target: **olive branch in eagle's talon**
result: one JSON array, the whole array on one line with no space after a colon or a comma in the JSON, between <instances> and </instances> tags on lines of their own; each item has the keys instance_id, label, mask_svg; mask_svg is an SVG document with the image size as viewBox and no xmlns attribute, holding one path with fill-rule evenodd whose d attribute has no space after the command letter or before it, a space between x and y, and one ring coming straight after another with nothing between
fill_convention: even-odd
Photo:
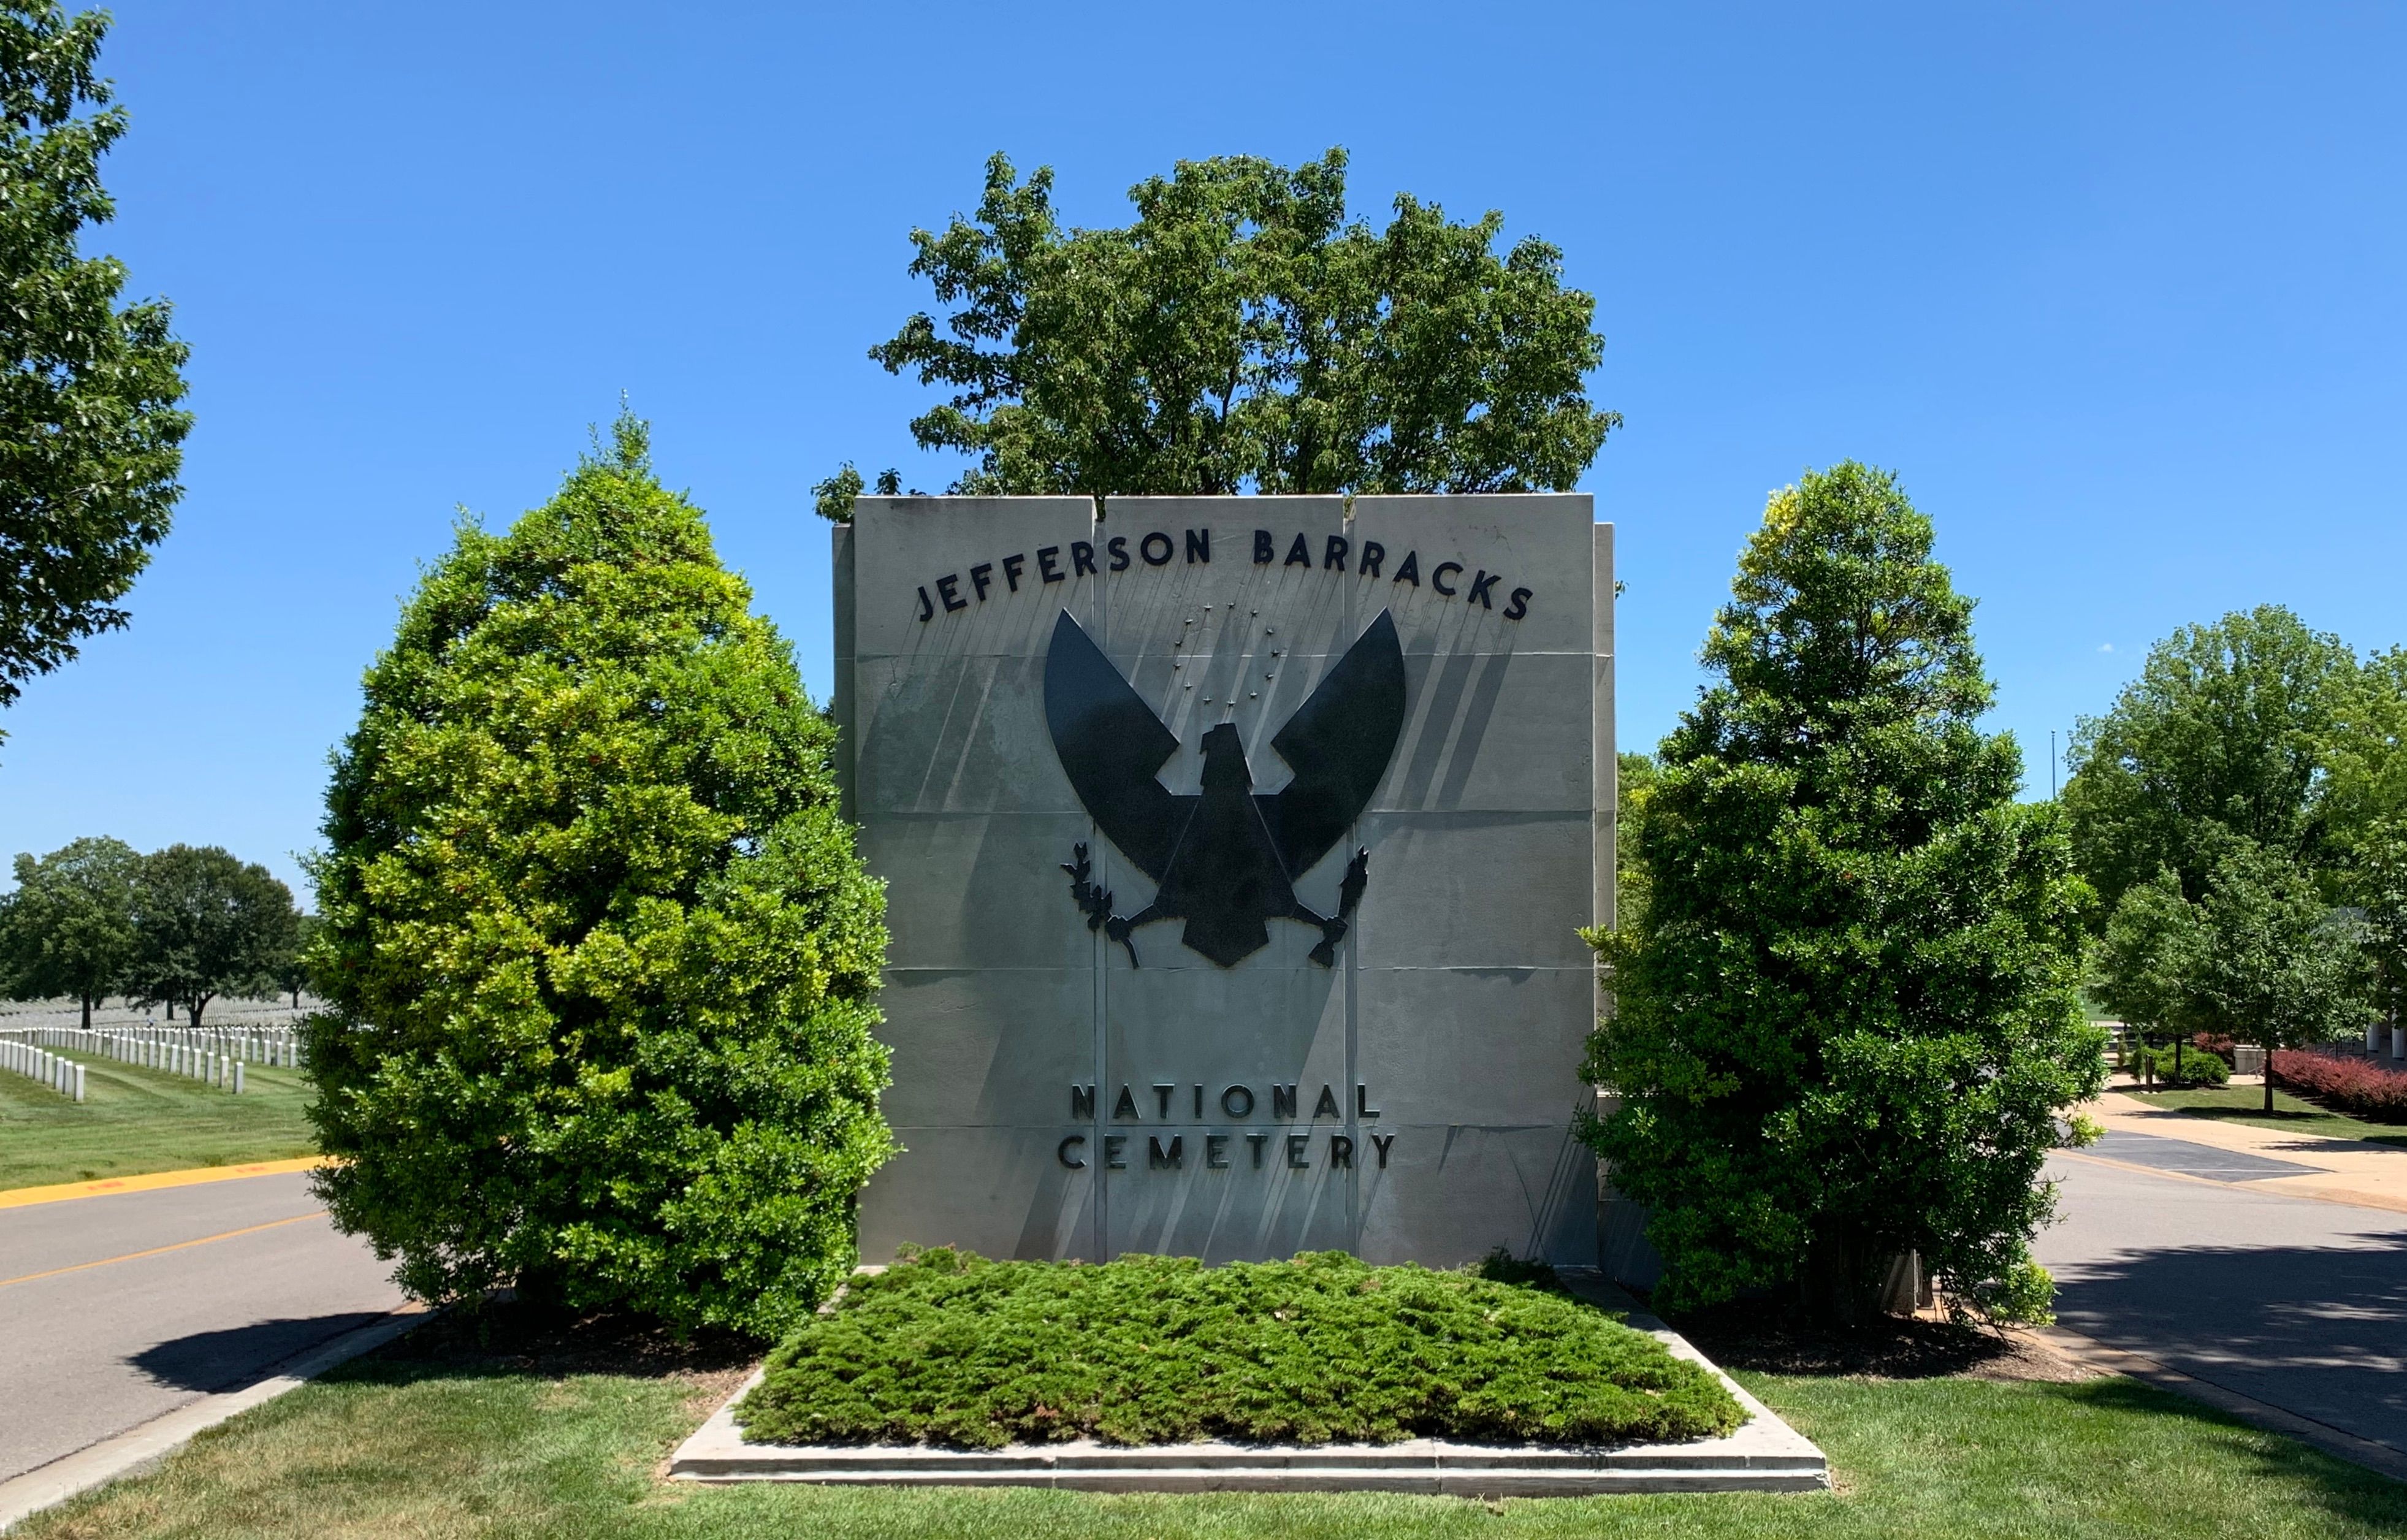
<instances>
[{"instance_id":1,"label":"olive branch in eagle's talon","mask_svg":"<svg viewBox=\"0 0 2407 1540\"><path fill-rule=\"evenodd\" d=\"M1123 945L1128 951L1132 967L1138 965L1136 952L1126 922L1111 913L1112 893L1091 880L1091 863L1087 844L1079 843L1074 847L1075 862L1059 864L1070 877L1073 897L1086 917L1090 932L1103 931L1112 939Z\"/></svg>"}]
</instances>

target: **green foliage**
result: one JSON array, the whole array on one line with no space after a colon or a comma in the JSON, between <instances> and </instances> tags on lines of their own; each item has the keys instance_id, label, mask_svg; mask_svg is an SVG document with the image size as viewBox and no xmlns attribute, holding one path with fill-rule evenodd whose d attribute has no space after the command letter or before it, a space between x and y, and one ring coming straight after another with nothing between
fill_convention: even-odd
<instances>
[{"instance_id":1,"label":"green foliage","mask_svg":"<svg viewBox=\"0 0 2407 1540\"><path fill-rule=\"evenodd\" d=\"M913 276L929 278L948 317L915 316L871 357L956 393L910 425L922 448L964 450L977 461L955 490L974 493L1189 494L1561 490L1573 487L1619 418L1589 406L1582 382L1602 358L1590 295L1562 286L1559 250L1527 236L1500 257L1501 214L1464 225L1404 194L1384 232L1346 219L1345 152L1334 150L1292 171L1250 156L1191 161L1130 190L1138 218L1126 228L1063 229L1053 213L1049 168L1022 182L1003 155L990 159L978 212L938 232L914 231Z\"/></svg>"},{"instance_id":2,"label":"green foliage","mask_svg":"<svg viewBox=\"0 0 2407 1540\"><path fill-rule=\"evenodd\" d=\"M978 1448L1091 1436L1118 1445L1225 1439L1307 1444L1431 1436L1580 1445L1686 1439L1727 1433L1743 1419L1739 1405L1704 1369L1674 1358L1658 1341L1564 1295L1411 1266L1373 1267L1342 1253L1302 1254L1291 1262L1206 1268L1194 1260L1130 1255L1105 1264L992 1262L947 1249L923 1252L876 1276L856 1278L830 1314L806 1322L775 1352L736 1414L748 1438L761 1442L928 1442Z\"/></svg>"},{"instance_id":3,"label":"green foliage","mask_svg":"<svg viewBox=\"0 0 2407 1540\"><path fill-rule=\"evenodd\" d=\"M169 307L160 301L117 307L126 270L115 258L80 254L87 230L111 218L114 205L100 184L97 163L128 126L94 66L109 19L104 11L68 17L57 4L16 5L0 13L0 308L9 319L0 330L0 707L15 702L25 680L74 659L81 639L127 623L118 605L168 530L190 415L178 409L187 349L171 336Z\"/></svg>"},{"instance_id":4,"label":"green foliage","mask_svg":"<svg viewBox=\"0 0 2407 1540\"><path fill-rule=\"evenodd\" d=\"M78 999L87 1029L94 1004L122 986L135 953L134 894L142 858L121 841L103 837L79 839L38 860L22 852L15 860L16 891L0 901L0 974L12 999L38 999L64 996Z\"/></svg>"},{"instance_id":5,"label":"green foliage","mask_svg":"<svg viewBox=\"0 0 2407 1540\"><path fill-rule=\"evenodd\" d=\"M1649 1236L1667 1263L1658 1304L1689 1309L1765 1287L1801 1283L1817 1309L1844 1318L1869 1311L1888 1258L1913 1248L1946 1281L1958 1308L1999 1319L2043 1317L2047 1290L2028 1243L2053 1205L2041 1174L2058 1111L2101 1088L2102 1034L2084 1022L2075 991L2082 903L2056 809L2019 804L2016 746L1974 727L1990 696L1970 633L1971 606L1930 556L1932 528L1887 475L1849 462L1774 494L1702 652L1719 677L1662 745L1660 778L1645 792L1634 853L1650 890L1642 912L1595 939L1614 1004L1592 1040L1586 1074L1617 1101L1588 1132L1619 1191L1652 1207Z\"/></svg>"},{"instance_id":6,"label":"green foliage","mask_svg":"<svg viewBox=\"0 0 2407 1540\"><path fill-rule=\"evenodd\" d=\"M626 1305L687 1327L716 1323L772 1335L806 1315L850 1270L858 1190L893 1148L876 1102L888 1072L872 998L885 946L880 891L862 871L829 769L834 731L805 698L786 641L749 610L749 590L718 563L700 511L661 486L648 467L643 425L622 415L612 449L582 462L553 500L499 537L466 526L406 606L394 645L368 671L363 719L336 757L317 878L322 926L310 962L332 1008L307 1026L323 1148L347 1161L321 1183L337 1222L370 1238L412 1293L439 1301L508 1283L582 1305Z\"/></svg>"},{"instance_id":7,"label":"green foliage","mask_svg":"<svg viewBox=\"0 0 2407 1540\"><path fill-rule=\"evenodd\" d=\"M244 863L221 848L178 845L140 858L132 905L134 949L125 975L126 992L137 1000L174 1002L189 1007L191 1026L200 1027L207 1005L219 994L266 995L278 990L297 948L299 917L289 889L260 864Z\"/></svg>"},{"instance_id":8,"label":"green foliage","mask_svg":"<svg viewBox=\"0 0 2407 1540\"><path fill-rule=\"evenodd\" d=\"M2130 1067L2134 1075L2148 1069L2157 1084L2182 1087L2220 1087L2228 1085L2231 1069L2224 1058L2185 1042L2177 1047L2144 1048L2132 1055Z\"/></svg>"},{"instance_id":9,"label":"green foliage","mask_svg":"<svg viewBox=\"0 0 2407 1540\"><path fill-rule=\"evenodd\" d=\"M2198 899L2215 863L2243 841L2289 858L2320 859L2327 829L2318 798L2325 762L2357 693L2356 658L2338 637L2310 631L2286 608L2263 606L2208 625L2185 627L2152 649L2142 673L2103 717L2082 719L2069 752L2074 770L2062 793L2080 867L2111 911L2127 891L2170 868L2186 898Z\"/></svg>"},{"instance_id":10,"label":"green foliage","mask_svg":"<svg viewBox=\"0 0 2407 1540\"><path fill-rule=\"evenodd\" d=\"M1624 751L1617 754L1615 839L1617 868L1616 925L1634 929L1645 907L1648 886L1644 864L1637 857L1638 829L1644 817L1645 802L1660 774L1659 764L1651 754Z\"/></svg>"}]
</instances>

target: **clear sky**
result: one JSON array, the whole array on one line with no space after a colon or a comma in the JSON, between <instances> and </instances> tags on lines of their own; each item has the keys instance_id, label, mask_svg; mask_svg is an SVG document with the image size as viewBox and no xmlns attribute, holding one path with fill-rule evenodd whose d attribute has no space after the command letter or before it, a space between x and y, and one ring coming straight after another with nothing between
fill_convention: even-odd
<instances>
[{"instance_id":1,"label":"clear sky","mask_svg":"<svg viewBox=\"0 0 2407 1540\"><path fill-rule=\"evenodd\" d=\"M2044 795L2047 734L2107 705L2157 636L2237 606L2281 602L2364 649L2406 641L2407 480L2400 466L2407 379L2407 7L2337 5L1459 6L902 6L349 5L121 0L106 62L135 124L106 171L121 215L96 241L177 306L197 417L175 531L131 597L134 626L30 689L0 724L0 856L107 833L140 846L219 842L289 877L316 835L326 754L356 717L358 678L462 505L500 521L543 501L623 392L654 426L656 467L711 513L721 550L791 638L815 693L830 682L826 535L806 489L843 458L941 489L952 468L913 449L904 424L923 397L862 356L928 296L905 276L908 230L974 204L987 154L1053 165L1072 221L1122 223L1127 186L1181 158L1246 151L1291 163L1345 145L1357 209L1379 219L1399 189L1555 240L1608 341L1594 396L1627 416L1583 484L1619 532L1621 738L1651 746L1696 690L1695 650L1768 490L1850 455L1900 471L1977 612L2000 706Z\"/></svg>"}]
</instances>

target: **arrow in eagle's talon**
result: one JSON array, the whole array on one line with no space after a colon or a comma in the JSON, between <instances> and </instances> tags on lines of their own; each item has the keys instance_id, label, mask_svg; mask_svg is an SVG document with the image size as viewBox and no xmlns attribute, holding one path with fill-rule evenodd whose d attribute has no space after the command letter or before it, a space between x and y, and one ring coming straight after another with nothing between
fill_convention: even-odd
<instances>
[{"instance_id":1,"label":"arrow in eagle's talon","mask_svg":"<svg viewBox=\"0 0 2407 1540\"><path fill-rule=\"evenodd\" d=\"M1352 916L1367 885L1367 848L1358 848L1348 863L1341 882L1338 914L1341 920Z\"/></svg>"}]
</instances>

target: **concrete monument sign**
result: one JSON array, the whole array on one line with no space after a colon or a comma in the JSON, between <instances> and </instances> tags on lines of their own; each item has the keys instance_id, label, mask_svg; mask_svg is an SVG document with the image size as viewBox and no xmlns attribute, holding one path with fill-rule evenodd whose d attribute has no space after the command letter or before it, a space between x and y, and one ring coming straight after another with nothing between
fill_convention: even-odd
<instances>
[{"instance_id":1,"label":"concrete monument sign","mask_svg":"<svg viewBox=\"0 0 2407 1540\"><path fill-rule=\"evenodd\" d=\"M870 870L887 881L892 946L882 1001L896 1080L884 1104L904 1148L863 1196L862 1252L875 1262L906 1242L1033 1258L1169 1251L1225 1261L1340 1248L1374 1260L1454 1264L1491 1250L1594 1262L1595 1166L1569 1134L1596 988L1577 927L1611 917L1613 796L1611 536L1582 494L1423 497L1112 499L1103 519L1086 498L864 498L834 536L840 774Z\"/></svg>"}]
</instances>

